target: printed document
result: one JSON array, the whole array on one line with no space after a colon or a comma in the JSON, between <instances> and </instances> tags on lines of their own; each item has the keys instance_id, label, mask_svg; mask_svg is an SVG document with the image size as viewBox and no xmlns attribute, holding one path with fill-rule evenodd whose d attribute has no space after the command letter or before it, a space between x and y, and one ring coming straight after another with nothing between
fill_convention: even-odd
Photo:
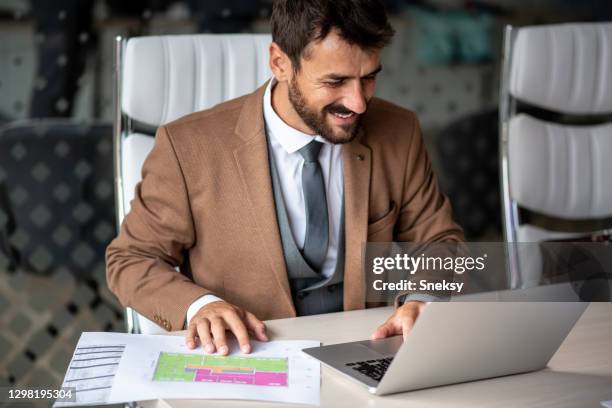
<instances>
[{"instance_id":1,"label":"printed document","mask_svg":"<svg viewBox=\"0 0 612 408\"><path fill-rule=\"evenodd\" d=\"M183 337L179 336L87 332L82 334L66 373L62 387L76 387L76 402L56 402L55 407L110 404L157 399L234 399L271 401L320 405L320 364L300 351L304 348L320 346L318 341L277 341L263 342L251 341L253 351L249 354L241 354L235 340L229 342L231 353L227 357L207 353L200 347L192 351L185 346Z\"/></svg>"}]
</instances>

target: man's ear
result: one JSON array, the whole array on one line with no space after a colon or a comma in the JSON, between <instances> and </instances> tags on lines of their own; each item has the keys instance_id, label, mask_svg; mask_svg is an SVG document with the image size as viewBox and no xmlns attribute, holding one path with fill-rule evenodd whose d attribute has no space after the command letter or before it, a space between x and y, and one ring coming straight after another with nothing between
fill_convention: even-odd
<instances>
[{"instance_id":1,"label":"man's ear","mask_svg":"<svg viewBox=\"0 0 612 408\"><path fill-rule=\"evenodd\" d=\"M290 59L286 53L279 47L277 43L273 42L269 46L269 52L270 56L269 63L270 68L277 81L281 82L286 81L290 81L292 72L292 64Z\"/></svg>"}]
</instances>

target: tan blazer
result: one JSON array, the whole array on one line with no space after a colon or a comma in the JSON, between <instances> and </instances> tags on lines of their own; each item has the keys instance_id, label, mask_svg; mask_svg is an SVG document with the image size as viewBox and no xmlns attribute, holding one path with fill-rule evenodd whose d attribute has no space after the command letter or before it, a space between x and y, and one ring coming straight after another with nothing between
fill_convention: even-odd
<instances>
[{"instance_id":1,"label":"tan blazer","mask_svg":"<svg viewBox=\"0 0 612 408\"><path fill-rule=\"evenodd\" d=\"M261 320L295 316L275 212L263 116L264 85L253 93L181 118L158 129L154 147L143 166L143 180L136 188L135 197L118 236L109 246L106 252L108 285L124 306L130 307L169 330L183 329L187 307L201 295L212 293L253 313ZM362 267L362 244L366 241L423 241L463 240L462 231L451 219L449 200L440 192L424 147L420 130L415 114L381 99L373 98L363 119L362 130L352 142L343 146L346 244L344 282L344 309L351 310L365 308L365 274ZM177 273L174 268L180 265L183 273Z\"/></svg>"}]
</instances>

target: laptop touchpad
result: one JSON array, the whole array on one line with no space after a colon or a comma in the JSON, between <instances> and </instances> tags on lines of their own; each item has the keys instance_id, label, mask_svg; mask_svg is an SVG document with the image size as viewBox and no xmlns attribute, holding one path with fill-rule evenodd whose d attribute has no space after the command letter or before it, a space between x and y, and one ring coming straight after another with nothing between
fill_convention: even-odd
<instances>
[{"instance_id":1,"label":"laptop touchpad","mask_svg":"<svg viewBox=\"0 0 612 408\"><path fill-rule=\"evenodd\" d=\"M384 356L395 355L401 346L403 342L403 336L400 335L385 339L377 340L368 340L359 342L359 344L379 353Z\"/></svg>"}]
</instances>

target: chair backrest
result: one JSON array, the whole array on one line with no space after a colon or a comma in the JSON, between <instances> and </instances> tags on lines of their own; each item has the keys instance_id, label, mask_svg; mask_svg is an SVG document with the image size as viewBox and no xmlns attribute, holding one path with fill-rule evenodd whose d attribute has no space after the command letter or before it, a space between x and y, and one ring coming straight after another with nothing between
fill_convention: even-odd
<instances>
[{"instance_id":1,"label":"chair backrest","mask_svg":"<svg viewBox=\"0 0 612 408\"><path fill-rule=\"evenodd\" d=\"M253 91L271 76L268 64L268 48L272 38L266 34L204 34L139 37L127 39L117 38L115 75L116 79L117 107L115 122L115 168L117 211L117 223L121 223L130 206L136 185L141 179L142 164L153 146L155 129L161 125L190 113L211 107L217 104ZM126 315L128 332L154 333L164 331L153 322L128 309Z\"/></svg>"},{"instance_id":2,"label":"chair backrest","mask_svg":"<svg viewBox=\"0 0 612 408\"><path fill-rule=\"evenodd\" d=\"M529 212L537 215L564 221L604 220L612 217L612 188L607 175L612 174L612 161L607 158L612 152L612 56L612 23L571 23L506 29L500 99L500 141L504 227L505 241L523 243L565 238L585 234L568 231L555 231L523 221L521 215ZM535 252L527 250L531 255L521 257L521 250L511 251L509 264L510 282L513 287L528 286L539 282L541 260Z\"/></svg>"}]
</instances>

